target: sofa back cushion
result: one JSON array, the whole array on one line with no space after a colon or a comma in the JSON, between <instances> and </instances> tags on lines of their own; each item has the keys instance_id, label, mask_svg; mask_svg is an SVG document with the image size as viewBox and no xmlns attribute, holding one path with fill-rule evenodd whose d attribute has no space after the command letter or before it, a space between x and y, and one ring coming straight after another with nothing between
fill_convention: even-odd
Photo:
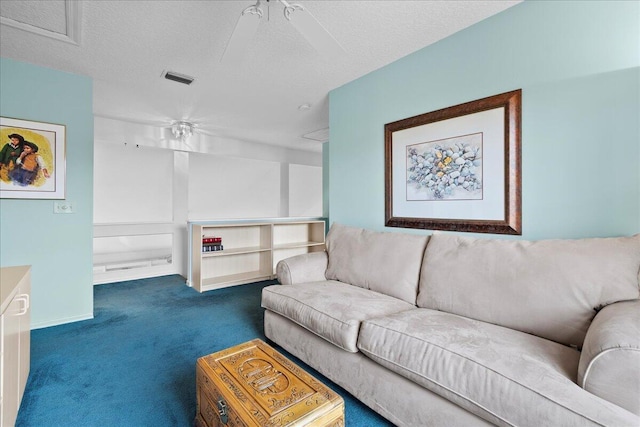
<instances>
[{"instance_id":1,"label":"sofa back cushion","mask_svg":"<svg viewBox=\"0 0 640 427\"><path fill-rule=\"evenodd\" d=\"M614 302L639 298L640 234L632 237L560 240L523 241L480 239L437 233L430 238L422 268L417 306L435 309L501 325L569 345L581 346L590 323L599 309Z\"/></svg>"},{"instance_id":2,"label":"sofa back cushion","mask_svg":"<svg viewBox=\"0 0 640 427\"><path fill-rule=\"evenodd\" d=\"M328 256L328 267L325 275L327 279L340 281L395 297L415 305L422 260L429 237L403 233L377 232L334 223L329 232L326 239L326 244Z\"/></svg>"}]
</instances>

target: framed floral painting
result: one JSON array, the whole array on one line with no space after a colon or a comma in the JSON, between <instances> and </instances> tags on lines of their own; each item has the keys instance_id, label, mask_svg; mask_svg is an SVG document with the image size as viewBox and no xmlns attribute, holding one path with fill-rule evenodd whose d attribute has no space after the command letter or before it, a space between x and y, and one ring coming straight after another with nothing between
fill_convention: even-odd
<instances>
[{"instance_id":1,"label":"framed floral painting","mask_svg":"<svg viewBox=\"0 0 640 427\"><path fill-rule=\"evenodd\" d=\"M10 118L0 117L0 198L27 199L65 199L65 161L66 127L63 125Z\"/></svg>"},{"instance_id":2,"label":"framed floral painting","mask_svg":"<svg viewBox=\"0 0 640 427\"><path fill-rule=\"evenodd\" d=\"M394 227L504 234L521 234L521 90L516 90L385 124L385 226Z\"/></svg>"}]
</instances>

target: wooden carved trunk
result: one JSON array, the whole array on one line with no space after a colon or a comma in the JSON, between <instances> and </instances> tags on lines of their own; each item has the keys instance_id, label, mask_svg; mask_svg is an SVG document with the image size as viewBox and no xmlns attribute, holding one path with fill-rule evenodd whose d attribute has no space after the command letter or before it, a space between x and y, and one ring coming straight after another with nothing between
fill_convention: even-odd
<instances>
[{"instance_id":1,"label":"wooden carved trunk","mask_svg":"<svg viewBox=\"0 0 640 427\"><path fill-rule=\"evenodd\" d=\"M321 426L344 427L344 404L341 397L262 341L257 339L198 359L196 367L197 383L197 407L195 423L196 427L295 426Z\"/></svg>"}]
</instances>

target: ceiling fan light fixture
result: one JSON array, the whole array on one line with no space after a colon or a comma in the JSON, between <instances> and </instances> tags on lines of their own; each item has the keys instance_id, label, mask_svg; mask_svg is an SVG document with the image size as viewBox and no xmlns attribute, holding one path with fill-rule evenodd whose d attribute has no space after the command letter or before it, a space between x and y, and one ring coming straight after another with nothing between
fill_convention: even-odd
<instances>
[{"instance_id":1,"label":"ceiling fan light fixture","mask_svg":"<svg viewBox=\"0 0 640 427\"><path fill-rule=\"evenodd\" d=\"M284 7L284 16L308 42L320 53L330 58L339 58L345 53L344 49L319 21L306 9L302 5L295 3L289 3L285 0L278 0ZM293 18L294 12L298 12Z\"/></svg>"},{"instance_id":2,"label":"ceiling fan light fixture","mask_svg":"<svg viewBox=\"0 0 640 427\"><path fill-rule=\"evenodd\" d=\"M303 10L305 10L303 6L299 4L296 3L292 4L289 3L285 0L278 0L283 4L284 8L284 15L286 19L290 21L291 19L291 14L297 10L305 11Z\"/></svg>"},{"instance_id":3,"label":"ceiling fan light fixture","mask_svg":"<svg viewBox=\"0 0 640 427\"><path fill-rule=\"evenodd\" d=\"M284 16L305 39L321 54L331 58L340 58L345 52L344 48L337 41L305 7L297 3L290 3L286 0L276 0L284 6ZM238 20L220 60L229 63L239 64L244 54L251 46L263 13L261 6L261 0L257 0L257 2L243 10ZM268 4L270 0L266 0Z\"/></svg>"},{"instance_id":4,"label":"ceiling fan light fixture","mask_svg":"<svg viewBox=\"0 0 640 427\"><path fill-rule=\"evenodd\" d=\"M263 12L260 6L261 6L261 0L258 0L256 4L248 7L244 9L241 15L250 14L257 15L261 18L263 16Z\"/></svg>"},{"instance_id":5,"label":"ceiling fan light fixture","mask_svg":"<svg viewBox=\"0 0 640 427\"><path fill-rule=\"evenodd\" d=\"M171 130L175 138L183 140L187 139L193 134L193 130L195 126L194 124L184 121L177 121L172 124Z\"/></svg>"}]
</instances>

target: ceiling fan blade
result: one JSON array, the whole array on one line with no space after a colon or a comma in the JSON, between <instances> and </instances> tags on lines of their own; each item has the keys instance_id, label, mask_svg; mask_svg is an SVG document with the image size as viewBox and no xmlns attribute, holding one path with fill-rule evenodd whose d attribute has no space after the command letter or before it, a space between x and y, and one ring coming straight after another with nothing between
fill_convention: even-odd
<instances>
[{"instance_id":1,"label":"ceiling fan blade","mask_svg":"<svg viewBox=\"0 0 640 427\"><path fill-rule=\"evenodd\" d=\"M257 14L248 13L246 14L242 14L239 19L223 54L221 61L232 63L236 63L241 61L249 47L257 30L261 16Z\"/></svg>"},{"instance_id":2,"label":"ceiling fan blade","mask_svg":"<svg viewBox=\"0 0 640 427\"><path fill-rule=\"evenodd\" d=\"M295 11L291 12L289 21L307 40L319 53L331 58L344 54L345 50L338 42L322 25L309 11L302 7L296 5Z\"/></svg>"}]
</instances>

